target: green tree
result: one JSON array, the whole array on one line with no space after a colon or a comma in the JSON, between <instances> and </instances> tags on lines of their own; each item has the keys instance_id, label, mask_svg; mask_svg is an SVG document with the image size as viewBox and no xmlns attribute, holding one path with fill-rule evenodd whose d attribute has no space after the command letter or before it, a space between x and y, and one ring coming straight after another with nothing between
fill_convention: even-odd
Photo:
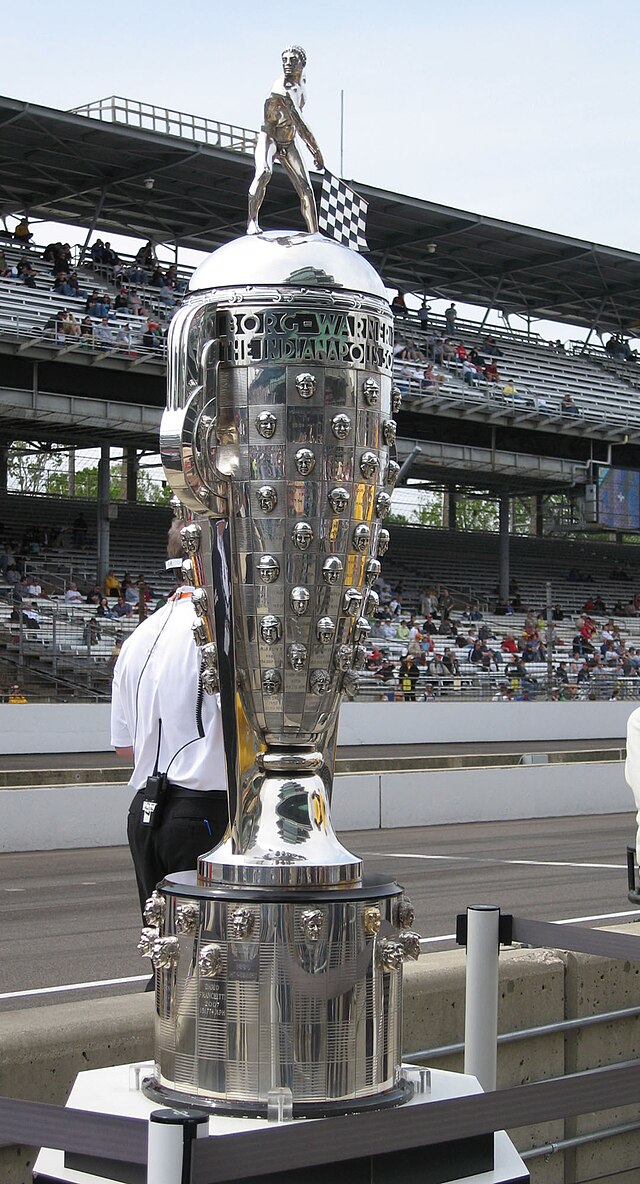
<instances>
[{"instance_id":1,"label":"green tree","mask_svg":"<svg viewBox=\"0 0 640 1184\"><path fill-rule=\"evenodd\" d=\"M53 448L49 443L34 441L14 441L9 451L7 464L9 487L21 493L32 494L47 493L50 479L58 473L66 458L66 450Z\"/></svg>"}]
</instances>

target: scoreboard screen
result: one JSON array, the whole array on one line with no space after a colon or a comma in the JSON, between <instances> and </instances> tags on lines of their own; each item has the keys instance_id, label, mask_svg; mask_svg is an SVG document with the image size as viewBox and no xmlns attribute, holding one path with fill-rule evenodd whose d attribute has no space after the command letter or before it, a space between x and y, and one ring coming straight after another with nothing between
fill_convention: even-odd
<instances>
[{"instance_id":1,"label":"scoreboard screen","mask_svg":"<svg viewBox=\"0 0 640 1184\"><path fill-rule=\"evenodd\" d=\"M617 531L640 531L640 471L604 466L598 466L597 487L598 492L597 509L598 524Z\"/></svg>"}]
</instances>

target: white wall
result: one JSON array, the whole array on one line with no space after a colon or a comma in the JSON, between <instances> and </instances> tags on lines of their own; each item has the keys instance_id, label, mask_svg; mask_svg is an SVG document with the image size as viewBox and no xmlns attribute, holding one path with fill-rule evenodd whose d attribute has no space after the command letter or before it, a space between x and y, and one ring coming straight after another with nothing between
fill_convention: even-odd
<instances>
[{"instance_id":1,"label":"white wall","mask_svg":"<svg viewBox=\"0 0 640 1184\"><path fill-rule=\"evenodd\" d=\"M624 742L628 715L639 705L633 702L555 703L380 703L345 703L341 709L339 739L341 745L379 745L546 740L552 741L618 738ZM100 752L109 750L109 705L3 704L0 708L0 753Z\"/></svg>"},{"instance_id":2,"label":"white wall","mask_svg":"<svg viewBox=\"0 0 640 1184\"><path fill-rule=\"evenodd\" d=\"M337 830L363 830L465 822L633 812L633 797L624 780L623 762L582 762L572 766L568 777L566 764L442 770L435 772L338 775L334 785L332 816ZM0 790L0 851L19 851L119 845L126 842L126 818L132 791L127 785L59 786Z\"/></svg>"}]
</instances>

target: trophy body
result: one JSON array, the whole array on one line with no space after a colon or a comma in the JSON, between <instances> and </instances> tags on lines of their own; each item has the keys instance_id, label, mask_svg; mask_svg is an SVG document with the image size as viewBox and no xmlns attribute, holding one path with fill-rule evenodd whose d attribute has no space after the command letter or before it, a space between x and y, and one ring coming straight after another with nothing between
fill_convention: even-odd
<instances>
[{"instance_id":1,"label":"trophy body","mask_svg":"<svg viewBox=\"0 0 640 1184\"><path fill-rule=\"evenodd\" d=\"M331 795L338 712L343 693L354 695L376 593L372 591L388 536L383 524L398 467L389 455L395 439L391 374L393 331L382 280L359 255L318 234L270 233L242 238L214 252L195 273L188 301L171 323L168 406L162 424L162 455L168 478L193 520L183 531L187 572L196 586L194 634L201 651L203 688L220 694L231 821L223 842L200 858L197 873L168 876L151 902L144 947L156 966L157 1028L154 1096L252 1113L264 1111L273 1090L290 1090L295 1113L332 1113L365 1105L397 1104L408 1096L400 1074L402 961L418 955L410 905L397 885L380 878L363 878L361 862L338 841L331 822Z\"/></svg>"}]
</instances>

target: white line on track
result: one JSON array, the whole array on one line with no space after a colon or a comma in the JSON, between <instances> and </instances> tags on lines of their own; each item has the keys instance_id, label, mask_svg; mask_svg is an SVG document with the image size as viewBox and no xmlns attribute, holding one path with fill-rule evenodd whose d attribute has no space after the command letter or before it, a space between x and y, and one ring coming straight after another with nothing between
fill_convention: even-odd
<instances>
[{"instance_id":1,"label":"white line on track","mask_svg":"<svg viewBox=\"0 0 640 1184\"><path fill-rule=\"evenodd\" d=\"M10 992L0 994L0 1001L14 999L90 989L135 983L148 980L149 974L129 977L90 981L82 983L69 984Z\"/></svg>"},{"instance_id":2,"label":"white line on track","mask_svg":"<svg viewBox=\"0 0 640 1184\"><path fill-rule=\"evenodd\" d=\"M430 861L441 861L468 862L476 864L511 865L578 868L612 870L626 870L626 864L619 865L599 863L531 860L523 859L502 859L487 857L398 853L365 852L364 855L371 858L416 859Z\"/></svg>"},{"instance_id":3,"label":"white line on track","mask_svg":"<svg viewBox=\"0 0 640 1184\"><path fill-rule=\"evenodd\" d=\"M23 892L26 890L23 888L18 887L14 887L12 888L4 888L4 891L8 893L16 893Z\"/></svg>"}]
</instances>

